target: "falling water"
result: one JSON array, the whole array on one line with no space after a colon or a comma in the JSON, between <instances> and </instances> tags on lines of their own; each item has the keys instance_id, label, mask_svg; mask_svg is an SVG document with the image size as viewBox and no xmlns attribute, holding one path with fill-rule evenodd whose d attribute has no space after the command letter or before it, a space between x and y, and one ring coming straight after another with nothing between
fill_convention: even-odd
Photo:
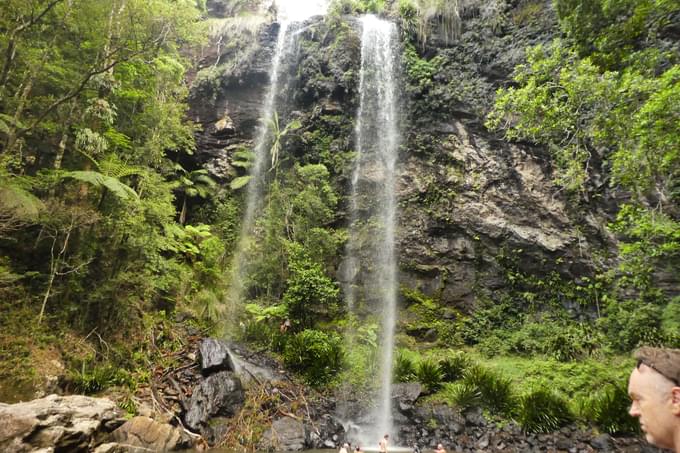
<instances>
[{"instance_id":1,"label":"falling water","mask_svg":"<svg viewBox=\"0 0 680 453\"><path fill-rule=\"evenodd\" d=\"M231 275L229 291L227 295L227 308L229 312L227 318L233 321L236 308L240 302L243 295L243 264L244 258L257 213L262 204L265 186L265 172L269 154L269 147L272 139L270 126L277 109L277 95L280 90L281 76L280 71L284 56L292 42L290 31L293 23L302 21L316 15L325 14L330 0L311 0L304 2L297 0L274 0L278 13L277 17L280 25L274 55L269 73L269 81L260 117L260 123L258 127L254 150L255 158L250 173L251 179L248 184L245 205L245 210L241 225L239 240L231 264Z\"/></svg>"},{"instance_id":2,"label":"falling water","mask_svg":"<svg viewBox=\"0 0 680 453\"><path fill-rule=\"evenodd\" d=\"M348 261L355 279L361 274L361 282L354 281L349 285L347 293L348 309L353 309L357 299L356 291L360 288L368 301L380 307L382 326L379 371L379 394L374 419L377 423L371 436L366 442L375 443L385 433L391 433L392 428L391 405L392 363L394 344L394 330L396 319L396 259L394 239L395 229L396 205L394 188L396 163L399 143L396 58L396 28L393 24L370 15L362 18L362 46L360 92L360 106L357 119L356 130L358 156L352 180L350 243L348 247ZM357 272L357 266L361 266L361 272Z\"/></svg>"}]
</instances>

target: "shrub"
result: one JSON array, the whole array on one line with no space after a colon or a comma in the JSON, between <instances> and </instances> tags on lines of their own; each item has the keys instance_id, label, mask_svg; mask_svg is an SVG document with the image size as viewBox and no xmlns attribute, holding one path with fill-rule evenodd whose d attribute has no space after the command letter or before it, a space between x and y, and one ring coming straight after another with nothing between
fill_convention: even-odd
<instances>
[{"instance_id":1,"label":"shrub","mask_svg":"<svg viewBox=\"0 0 680 453\"><path fill-rule=\"evenodd\" d=\"M520 398L517 410L517 421L525 432L537 433L554 431L571 422L574 418L570 411L566 402L550 391L543 389L538 389Z\"/></svg>"},{"instance_id":2,"label":"shrub","mask_svg":"<svg viewBox=\"0 0 680 453\"><path fill-rule=\"evenodd\" d=\"M664 334L669 335L677 335L680 330L680 296L674 298L667 304L662 313L661 318L661 328Z\"/></svg>"},{"instance_id":3,"label":"shrub","mask_svg":"<svg viewBox=\"0 0 680 453\"><path fill-rule=\"evenodd\" d=\"M71 373L71 383L73 391L89 395L97 393L107 388L118 385L132 385L132 380L129 374L126 370L110 365L95 365L89 370L84 362L80 370Z\"/></svg>"},{"instance_id":4,"label":"shrub","mask_svg":"<svg viewBox=\"0 0 680 453\"><path fill-rule=\"evenodd\" d=\"M638 421L629 415L628 410L630 405L630 401L625 388L621 385L610 385L606 390L590 399L585 400L585 404L581 404L581 414L587 419L595 424L603 431L610 434L638 434L640 430Z\"/></svg>"},{"instance_id":5,"label":"shrub","mask_svg":"<svg viewBox=\"0 0 680 453\"><path fill-rule=\"evenodd\" d=\"M418 365L416 372L416 377L423 387L426 393L432 393L436 391L441 387L443 375L438 363L431 359L423 359Z\"/></svg>"},{"instance_id":6,"label":"shrub","mask_svg":"<svg viewBox=\"0 0 680 453\"><path fill-rule=\"evenodd\" d=\"M414 380L416 376L416 369L415 364L413 359L400 350L396 355L395 360L393 371L394 379L395 382L410 382Z\"/></svg>"},{"instance_id":7,"label":"shrub","mask_svg":"<svg viewBox=\"0 0 680 453\"><path fill-rule=\"evenodd\" d=\"M474 386L478 389L481 396L483 406L488 408L493 411L508 415L512 413L515 408L517 403L516 398L512 390L512 383L510 379L502 377L491 371L481 367L476 366L468 369L465 374L464 380L464 384Z\"/></svg>"},{"instance_id":8,"label":"shrub","mask_svg":"<svg viewBox=\"0 0 680 453\"><path fill-rule=\"evenodd\" d=\"M443 395L451 404L463 410L480 405L482 401L482 396L476 385L464 382L453 384L444 384Z\"/></svg>"},{"instance_id":9,"label":"shrub","mask_svg":"<svg viewBox=\"0 0 680 453\"><path fill-rule=\"evenodd\" d=\"M444 358L439 362L439 366L442 373L442 381L447 382L453 382L462 378L465 370L470 366L471 362L464 354L460 353Z\"/></svg>"},{"instance_id":10,"label":"shrub","mask_svg":"<svg viewBox=\"0 0 680 453\"><path fill-rule=\"evenodd\" d=\"M613 350L620 352L627 352L642 344L660 344L662 335L660 330L661 312L659 307L651 304L633 300L623 302L613 301L609 303L606 309L606 316L598 320L600 325L606 333L606 339Z\"/></svg>"},{"instance_id":11,"label":"shrub","mask_svg":"<svg viewBox=\"0 0 680 453\"><path fill-rule=\"evenodd\" d=\"M300 373L310 385L318 386L329 382L334 375L340 371L344 361L344 354L341 337L333 333L327 333L316 330L307 329L291 337L286 344L284 352L284 363L290 368Z\"/></svg>"}]
</instances>

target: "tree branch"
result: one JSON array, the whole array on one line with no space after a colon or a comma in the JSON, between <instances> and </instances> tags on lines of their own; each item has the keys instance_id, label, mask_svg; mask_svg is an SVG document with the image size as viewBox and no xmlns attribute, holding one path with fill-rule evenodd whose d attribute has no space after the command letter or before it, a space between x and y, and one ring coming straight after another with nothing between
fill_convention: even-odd
<instances>
[{"instance_id":1,"label":"tree branch","mask_svg":"<svg viewBox=\"0 0 680 453\"><path fill-rule=\"evenodd\" d=\"M30 20L15 28L10 34L5 59L0 77L0 86L5 86L7 82L11 65L14 59L16 52L16 39L19 34L41 21L56 5L64 1L65 0L52 0L45 8L43 11L36 16L32 16Z\"/></svg>"}]
</instances>

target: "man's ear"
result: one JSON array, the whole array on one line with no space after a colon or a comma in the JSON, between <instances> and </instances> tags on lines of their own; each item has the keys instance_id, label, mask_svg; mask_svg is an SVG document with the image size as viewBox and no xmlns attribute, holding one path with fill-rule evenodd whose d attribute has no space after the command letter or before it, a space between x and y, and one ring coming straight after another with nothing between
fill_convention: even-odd
<instances>
[{"instance_id":1,"label":"man's ear","mask_svg":"<svg viewBox=\"0 0 680 453\"><path fill-rule=\"evenodd\" d=\"M671 399L672 411L675 415L680 416L680 386L674 386L671 390Z\"/></svg>"}]
</instances>

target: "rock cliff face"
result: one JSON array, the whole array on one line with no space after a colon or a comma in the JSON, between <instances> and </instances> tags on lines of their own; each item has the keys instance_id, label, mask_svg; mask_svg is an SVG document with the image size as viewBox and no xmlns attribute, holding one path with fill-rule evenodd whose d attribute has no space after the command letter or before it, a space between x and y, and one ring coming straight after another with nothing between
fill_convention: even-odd
<instances>
[{"instance_id":1,"label":"rock cliff face","mask_svg":"<svg viewBox=\"0 0 680 453\"><path fill-rule=\"evenodd\" d=\"M556 29L556 17L549 1L469 2L478 6L462 10L462 33L448 46L434 34L425 46L403 45L403 86L404 111L397 186L399 206L397 234L401 284L468 311L479 294L491 293L503 285L503 269L496 256L509 250L516 254L524 271L544 273L553 269L569 279L589 272L592 250L613 246L601 225L606 220L606 204L576 209L551 181L551 165L545 151L528 145L510 144L484 127L484 118L492 104L496 88L509 84L513 67L523 61L525 47L550 40ZM336 190L347 197L354 145L354 120L358 106L358 76L360 72L360 26L354 17L313 18L300 28L281 68L288 76L279 95L279 115L282 126L296 118L303 126L285 139L284 150L296 160L305 163L324 161L332 173ZM226 182L237 174L230 164L231 153L242 147L252 147L277 29L270 16L261 16L260 26L241 32L239 44L219 47L217 43L235 39L235 34L216 35L215 44L202 66L215 65L196 79L192 93L192 115L204 128L198 136L200 163ZM337 225L347 225L340 211ZM220 8L208 2L213 11Z\"/></svg>"}]
</instances>

